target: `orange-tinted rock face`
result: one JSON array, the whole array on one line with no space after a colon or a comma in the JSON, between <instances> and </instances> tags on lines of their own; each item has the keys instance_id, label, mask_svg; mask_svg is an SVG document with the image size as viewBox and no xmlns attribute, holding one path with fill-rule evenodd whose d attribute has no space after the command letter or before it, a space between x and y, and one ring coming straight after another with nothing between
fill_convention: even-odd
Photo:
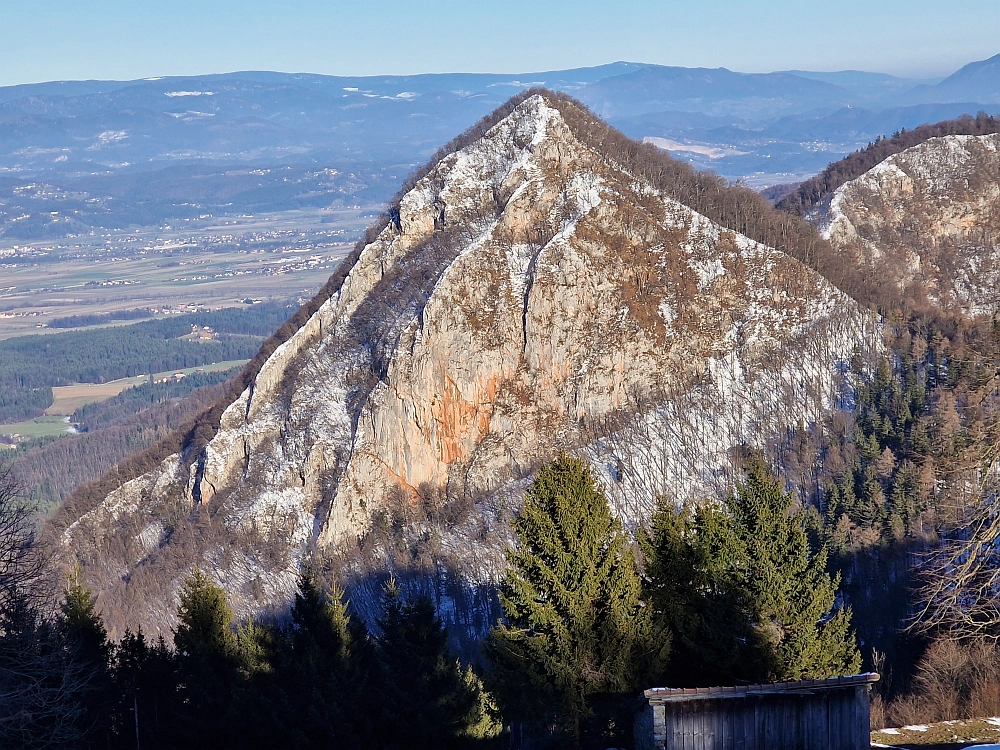
<instances>
[{"instance_id":1,"label":"orange-tinted rock face","mask_svg":"<svg viewBox=\"0 0 1000 750\"><path fill-rule=\"evenodd\" d=\"M781 253L724 230L634 177L577 141L557 109L536 95L479 140L444 159L402 199L398 227L391 223L361 254L340 290L263 367L252 388L226 410L218 434L184 472L176 460L149 479L123 488L73 530L68 545L97 534L137 510L154 518L173 501L210 496L233 536L274 541L289 551L285 564L269 568L251 553L224 556L206 547L205 564L233 582L234 604L245 613L286 594L306 545L352 544L399 493L458 492L474 499L491 497L560 449L577 450L591 457L600 476L608 481L616 511L636 523L650 510L657 494L668 490L681 500L705 496L735 444L759 442L790 421L816 419L832 398L837 363L849 359L859 341L871 342L876 322L817 275ZM454 542L458 549L501 549L503 537ZM126 570L167 552L150 547L121 562ZM265 581L264 594L250 593L241 583L254 574Z\"/></svg>"}]
</instances>

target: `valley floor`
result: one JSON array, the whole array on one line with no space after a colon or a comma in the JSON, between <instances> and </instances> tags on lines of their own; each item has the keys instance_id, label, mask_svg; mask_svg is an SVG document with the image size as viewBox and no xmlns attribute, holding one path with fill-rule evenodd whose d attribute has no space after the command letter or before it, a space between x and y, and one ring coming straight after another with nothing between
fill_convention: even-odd
<instances>
[{"instance_id":1,"label":"valley floor","mask_svg":"<svg viewBox=\"0 0 1000 750\"><path fill-rule=\"evenodd\" d=\"M245 298L284 299L298 296L311 297L329 276L370 221L376 206L347 209L279 212L255 216L213 217L174 227L154 227L96 235L25 242L0 241L0 339L29 334L62 332L68 329L46 328L49 321L60 317L106 313L119 310L145 308L177 313L189 308L239 305Z\"/></svg>"}]
</instances>

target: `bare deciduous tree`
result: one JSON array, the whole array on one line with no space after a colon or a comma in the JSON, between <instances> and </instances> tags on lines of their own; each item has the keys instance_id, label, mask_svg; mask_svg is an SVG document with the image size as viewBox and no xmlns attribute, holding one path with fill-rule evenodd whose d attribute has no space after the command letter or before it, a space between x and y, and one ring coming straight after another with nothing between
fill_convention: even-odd
<instances>
[{"instance_id":1,"label":"bare deciduous tree","mask_svg":"<svg viewBox=\"0 0 1000 750\"><path fill-rule=\"evenodd\" d=\"M36 544L36 521L33 507L21 495L19 484L8 466L0 470L0 611L6 610L15 592L30 592L39 580L44 566L44 560Z\"/></svg>"},{"instance_id":2,"label":"bare deciduous tree","mask_svg":"<svg viewBox=\"0 0 1000 750\"><path fill-rule=\"evenodd\" d=\"M992 439L984 443L977 466L966 467L965 472L953 474L953 482L968 495L967 510L961 520L923 564L920 604L912 627L920 630L943 632L958 638L985 637L1000 641L1000 435L995 434L1000 427L994 423Z\"/></svg>"},{"instance_id":3,"label":"bare deciduous tree","mask_svg":"<svg viewBox=\"0 0 1000 750\"><path fill-rule=\"evenodd\" d=\"M41 602L46 561L36 545L36 519L34 509L23 497L17 481L9 467L0 471L0 746L7 748L34 748L65 747L77 741L80 735L81 699L92 677L92 671L67 650L53 622L42 614Z\"/></svg>"}]
</instances>

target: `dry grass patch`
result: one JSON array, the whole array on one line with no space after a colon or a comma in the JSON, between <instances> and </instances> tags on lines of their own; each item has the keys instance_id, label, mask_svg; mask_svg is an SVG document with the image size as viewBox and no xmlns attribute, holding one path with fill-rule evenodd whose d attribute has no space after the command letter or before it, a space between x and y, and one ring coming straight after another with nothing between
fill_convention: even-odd
<instances>
[{"instance_id":1,"label":"dry grass patch","mask_svg":"<svg viewBox=\"0 0 1000 750\"><path fill-rule=\"evenodd\" d=\"M53 387L53 403L44 413L50 416L70 416L79 408L87 404L106 400L117 395L128 388L143 382L147 378L143 377L125 379L99 384L80 384Z\"/></svg>"},{"instance_id":2,"label":"dry grass patch","mask_svg":"<svg viewBox=\"0 0 1000 750\"><path fill-rule=\"evenodd\" d=\"M895 747L911 747L972 744L1000 743L1000 718L986 718L938 722L926 725L912 725L896 728L879 730L871 733L872 746Z\"/></svg>"},{"instance_id":3,"label":"dry grass patch","mask_svg":"<svg viewBox=\"0 0 1000 750\"><path fill-rule=\"evenodd\" d=\"M53 387L53 404L44 412L48 416L72 416L76 410L85 405L106 400L119 394L126 389L148 382L149 375L140 375L135 377L123 378L99 384L85 383ZM154 379L171 376L176 372L189 376L197 372L212 372L244 366L250 360L231 360L151 374Z\"/></svg>"}]
</instances>

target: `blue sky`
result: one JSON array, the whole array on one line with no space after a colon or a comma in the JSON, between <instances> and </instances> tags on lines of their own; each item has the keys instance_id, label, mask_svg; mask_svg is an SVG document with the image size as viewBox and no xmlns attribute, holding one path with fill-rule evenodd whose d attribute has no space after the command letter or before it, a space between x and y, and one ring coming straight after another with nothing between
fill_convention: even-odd
<instances>
[{"instance_id":1,"label":"blue sky","mask_svg":"<svg viewBox=\"0 0 1000 750\"><path fill-rule=\"evenodd\" d=\"M4 0L0 17L0 85L59 79L104 78L124 79L257 69L334 74L376 74L459 71L523 72L592 65L621 60L688 66L724 67L749 73L795 68L814 70L863 69L916 77L947 75L966 63L1000 53L1000 2L967 0L955 4L934 0L776 0L769 2L642 0L491 0L423 0L419 2L316 0L242 0Z\"/></svg>"}]
</instances>

